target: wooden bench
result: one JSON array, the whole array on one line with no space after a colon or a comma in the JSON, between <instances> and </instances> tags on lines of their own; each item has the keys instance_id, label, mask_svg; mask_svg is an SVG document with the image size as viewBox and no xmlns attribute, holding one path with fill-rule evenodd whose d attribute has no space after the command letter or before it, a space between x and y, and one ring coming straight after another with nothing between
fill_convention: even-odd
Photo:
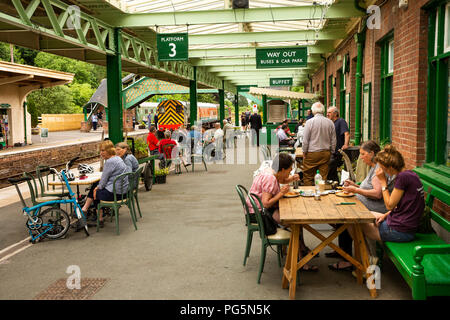
<instances>
[{"instance_id":1,"label":"wooden bench","mask_svg":"<svg viewBox=\"0 0 450 320\"><path fill-rule=\"evenodd\" d=\"M385 242L385 251L412 290L412 297L416 300L424 300L430 296L450 296L450 246L435 233L426 234L416 233L416 237L414 241L403 243L389 242ZM450 203L450 195L447 191L422 180L424 190L428 190L425 203L431 210L431 218L448 232L450 232L450 222L433 209L433 205L437 198L448 206Z\"/></svg>"}]
</instances>

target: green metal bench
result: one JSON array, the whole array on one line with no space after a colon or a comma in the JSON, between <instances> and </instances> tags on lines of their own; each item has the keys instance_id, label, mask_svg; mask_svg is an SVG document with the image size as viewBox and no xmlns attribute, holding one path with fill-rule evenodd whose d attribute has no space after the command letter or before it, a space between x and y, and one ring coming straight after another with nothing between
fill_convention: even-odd
<instances>
[{"instance_id":1,"label":"green metal bench","mask_svg":"<svg viewBox=\"0 0 450 320\"><path fill-rule=\"evenodd\" d=\"M414 241L403 243L385 242L385 251L412 290L413 299L418 300L424 300L430 296L450 296L450 246L435 233L426 234L420 233L416 233L416 237ZM425 190L429 190L426 199L426 206L430 208L431 214L431 218L448 232L450 232L450 222L448 221L433 209L434 200L438 199L447 205L450 205L450 193L423 180L422 181Z\"/></svg>"}]
</instances>

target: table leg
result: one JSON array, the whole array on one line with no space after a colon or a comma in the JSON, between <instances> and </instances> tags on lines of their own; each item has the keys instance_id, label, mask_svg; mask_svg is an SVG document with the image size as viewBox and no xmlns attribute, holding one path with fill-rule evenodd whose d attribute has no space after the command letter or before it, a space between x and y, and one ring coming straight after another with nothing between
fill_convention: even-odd
<instances>
[{"instance_id":1,"label":"table leg","mask_svg":"<svg viewBox=\"0 0 450 320\"><path fill-rule=\"evenodd\" d=\"M286 263L283 272L282 284L282 288L286 289L289 283L289 295L290 299L295 299L297 269L298 251L299 245L300 225L294 223L291 227L291 234L289 246L288 255L286 259Z\"/></svg>"},{"instance_id":2,"label":"table leg","mask_svg":"<svg viewBox=\"0 0 450 320\"><path fill-rule=\"evenodd\" d=\"M362 262L361 259L361 247L362 243L360 242L364 242L364 239L362 239L357 235L356 234L356 224L353 224L354 240L355 259L362 264L362 269L360 268L356 268L355 270L357 277L357 283L361 285L362 283L363 285L363 271L364 270L361 270L366 268Z\"/></svg>"},{"instance_id":3,"label":"table leg","mask_svg":"<svg viewBox=\"0 0 450 320\"><path fill-rule=\"evenodd\" d=\"M361 262L364 268L363 273L366 277L367 280L371 279L371 283L368 283L369 290L370 294L373 298L377 297L377 293L373 277L373 272L368 273L369 261L369 256L367 250L367 248L362 231L360 224L355 224L355 235L359 243L359 247Z\"/></svg>"}]
</instances>

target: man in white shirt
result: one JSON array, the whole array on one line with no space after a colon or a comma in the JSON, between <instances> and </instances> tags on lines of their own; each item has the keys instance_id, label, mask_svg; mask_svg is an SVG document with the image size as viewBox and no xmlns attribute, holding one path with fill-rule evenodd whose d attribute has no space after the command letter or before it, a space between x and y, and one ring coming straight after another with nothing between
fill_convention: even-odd
<instances>
[{"instance_id":1,"label":"man in white shirt","mask_svg":"<svg viewBox=\"0 0 450 320\"><path fill-rule=\"evenodd\" d=\"M311 108L314 117L306 121L304 131L302 148L304 156L303 164L304 180L304 185L309 186L314 185L314 176L318 169L324 181L328 174L329 169L328 165L331 155L335 151L336 145L336 133L334 125L332 121L324 116L324 107L322 103L316 101Z\"/></svg>"},{"instance_id":2,"label":"man in white shirt","mask_svg":"<svg viewBox=\"0 0 450 320\"><path fill-rule=\"evenodd\" d=\"M222 159L223 141L224 133L220 126L220 123L215 123L215 129L214 136L212 140L215 146L215 151L216 159L218 160Z\"/></svg>"}]
</instances>

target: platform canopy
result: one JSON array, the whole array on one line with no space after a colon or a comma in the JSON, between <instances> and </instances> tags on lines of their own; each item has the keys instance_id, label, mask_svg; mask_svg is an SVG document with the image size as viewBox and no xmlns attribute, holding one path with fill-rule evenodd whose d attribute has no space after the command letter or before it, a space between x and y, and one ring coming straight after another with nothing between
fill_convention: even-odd
<instances>
[{"instance_id":1,"label":"platform canopy","mask_svg":"<svg viewBox=\"0 0 450 320\"><path fill-rule=\"evenodd\" d=\"M311 93L306 93L296 92L285 90L279 90L275 89L265 88L250 87L250 89L249 93L256 96L261 96L265 95L268 97L276 98L285 99L304 100L303 99L309 100L313 100L318 98L318 95Z\"/></svg>"},{"instance_id":2,"label":"platform canopy","mask_svg":"<svg viewBox=\"0 0 450 320\"><path fill-rule=\"evenodd\" d=\"M292 86L303 85L320 67L324 57L332 53L365 14L361 8L356 8L356 0L250 0L248 8L234 8L232 4L243 1L221 0L30 0L0 1L0 41L44 51L101 65L106 65L106 56L120 54L123 71L189 87L189 81L197 78L198 88L212 88L235 92L238 85L256 85L269 88L271 78L284 77L292 78ZM306 65L279 68L278 64L269 69L262 68L257 56L260 49L298 48L305 47ZM159 61L157 46L157 34L188 33L188 59L181 61ZM116 29L120 29L120 52L116 52L113 35Z\"/></svg>"},{"instance_id":3,"label":"platform canopy","mask_svg":"<svg viewBox=\"0 0 450 320\"><path fill-rule=\"evenodd\" d=\"M8 84L13 84L19 86L22 90L29 91L71 83L75 75L70 73L52 70L31 66L0 61L0 86Z\"/></svg>"}]
</instances>

